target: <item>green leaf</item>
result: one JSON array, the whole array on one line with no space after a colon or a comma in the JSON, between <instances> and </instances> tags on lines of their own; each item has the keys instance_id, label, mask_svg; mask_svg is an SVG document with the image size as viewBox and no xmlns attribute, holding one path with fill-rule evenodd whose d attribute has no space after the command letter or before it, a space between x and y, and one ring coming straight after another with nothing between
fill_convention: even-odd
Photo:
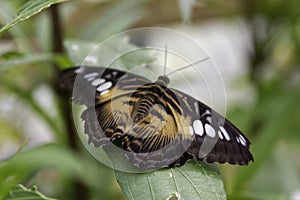
<instances>
[{"instance_id":1,"label":"green leaf","mask_svg":"<svg viewBox=\"0 0 300 200\"><path fill-rule=\"evenodd\" d=\"M51 5L63 2L68 0L31 0L27 2L18 10L16 17L5 25L5 26L0 29L0 35L7 30L11 28L15 25L23 21L28 19L34 15L39 13L43 10L51 6Z\"/></svg>"},{"instance_id":2,"label":"green leaf","mask_svg":"<svg viewBox=\"0 0 300 200\"><path fill-rule=\"evenodd\" d=\"M56 145L43 145L24 152L19 152L9 159L4 161L0 162L0 199L3 199L11 189L32 172L47 167L54 168L67 175L71 175L74 177L79 176L83 169L83 165L78 159L76 155L66 148Z\"/></svg>"},{"instance_id":3,"label":"green leaf","mask_svg":"<svg viewBox=\"0 0 300 200\"><path fill-rule=\"evenodd\" d=\"M55 59L53 58L56 58L54 54L33 54L31 55L21 56L16 58L16 57L11 58L6 60L0 64L0 71L5 70L11 67L17 66L34 63L34 62L38 62L51 61Z\"/></svg>"},{"instance_id":4,"label":"green leaf","mask_svg":"<svg viewBox=\"0 0 300 200\"><path fill-rule=\"evenodd\" d=\"M36 186L33 186L33 187L29 189L25 187L22 185L18 185L10 191L9 194L4 200L18 200L22 199L41 200L55 200L51 198L49 198L45 196L41 193L38 191Z\"/></svg>"},{"instance_id":5,"label":"green leaf","mask_svg":"<svg viewBox=\"0 0 300 200\"><path fill-rule=\"evenodd\" d=\"M8 91L13 93L16 95L25 102L26 102L28 106L30 106L33 111L37 114L46 122L50 129L52 129L54 134L56 134L57 138L58 139L62 141L64 140L64 135L61 130L56 120L56 118L53 118L33 97L31 91L26 91L21 89L21 88L10 81L7 81L3 79L3 80L0 81L1 85L2 83ZM0 71L1 73L1 69Z\"/></svg>"},{"instance_id":6,"label":"green leaf","mask_svg":"<svg viewBox=\"0 0 300 200\"><path fill-rule=\"evenodd\" d=\"M12 142L18 141L16 142L21 142L22 138L22 131L13 124L9 122L2 117L0 117L0 147L3 148L5 147L8 142L6 141L14 141ZM1 155L0 158L2 157Z\"/></svg>"},{"instance_id":7,"label":"green leaf","mask_svg":"<svg viewBox=\"0 0 300 200\"><path fill-rule=\"evenodd\" d=\"M136 173L134 174L117 171L115 172L117 180L118 181L123 192L128 200L141 199L165 200L184 199L214 200L217 199L219 200L226 199L226 195L221 177L216 165L210 165L194 161L193 162L189 162L180 167L170 168L147 173Z\"/></svg>"}]
</instances>

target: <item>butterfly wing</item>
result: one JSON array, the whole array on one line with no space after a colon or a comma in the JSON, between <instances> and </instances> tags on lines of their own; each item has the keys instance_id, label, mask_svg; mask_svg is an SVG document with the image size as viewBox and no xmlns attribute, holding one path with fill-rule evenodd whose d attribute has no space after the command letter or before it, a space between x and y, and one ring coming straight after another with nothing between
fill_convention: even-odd
<instances>
[{"instance_id":1,"label":"butterfly wing","mask_svg":"<svg viewBox=\"0 0 300 200\"><path fill-rule=\"evenodd\" d=\"M82 67L71 68L61 71L59 79L60 81L60 86L72 94L72 100L76 103L87 106L87 108L81 116L84 121L84 131L89 137L89 143L93 144L97 147L106 145L116 138L123 134L123 126L128 120L128 113L131 109L129 104L130 100L130 96L136 87L151 82L150 80L140 76L118 70L101 67L86 67L82 66Z\"/></svg>"},{"instance_id":2,"label":"butterfly wing","mask_svg":"<svg viewBox=\"0 0 300 200\"><path fill-rule=\"evenodd\" d=\"M66 90L70 93L72 93L72 100L76 103L88 106L99 104L109 101L112 96L112 91L120 80L119 86L130 85L139 85L151 82L151 81L141 76L114 69L107 68L101 67L90 67L80 66L82 67L77 67L66 69L60 72L59 79L59 83L62 88ZM126 78L126 81L123 80Z\"/></svg>"},{"instance_id":3,"label":"butterfly wing","mask_svg":"<svg viewBox=\"0 0 300 200\"><path fill-rule=\"evenodd\" d=\"M85 123L85 132L89 137L89 142L96 146L105 146L113 142L126 151L124 153L130 161L141 168L171 166L178 164L181 165L194 156L199 160L205 160L209 162L227 163L245 165L253 158L249 150L250 142L238 129L223 117L215 112L210 108L192 97L175 89L161 88L145 78L137 75L117 70L98 67L81 67L69 69L62 71L60 79L62 87L73 92L73 100L88 107L82 114L82 118ZM153 105L147 117L137 123L133 123L132 116L133 110L140 99L149 94L149 89L154 89L152 93L162 92L158 98L158 103Z\"/></svg>"},{"instance_id":4,"label":"butterfly wing","mask_svg":"<svg viewBox=\"0 0 300 200\"><path fill-rule=\"evenodd\" d=\"M98 147L106 147L113 143L124 149L123 153L126 155L130 162L143 169L154 167L159 168L167 166L182 156L188 147L182 148L182 140L183 132L182 128L178 128L175 112L180 112L174 104L178 104L170 91L159 97L158 104L154 104L149 112L148 116L138 123L133 123L131 115L135 106L141 98L149 94L149 88L153 88L153 83L149 80L140 76L112 69L107 69L100 67L82 67L63 70L60 77L62 87L72 92L73 100L88 107L82 114L82 118L84 121L84 130L88 137L88 143ZM183 164L187 157L192 158L188 155L179 162ZM163 91L167 88L159 88Z\"/></svg>"},{"instance_id":5,"label":"butterfly wing","mask_svg":"<svg viewBox=\"0 0 300 200\"><path fill-rule=\"evenodd\" d=\"M180 101L183 112L182 114L184 118L188 118L190 123L185 126L189 126L189 133L194 136L193 142L187 151L187 153L193 155L199 160L205 160L210 163L216 162L221 163L227 162L231 164L245 165L254 160L249 148L250 142L240 130L222 116L206 105L190 96L176 89L171 89L172 91Z\"/></svg>"}]
</instances>

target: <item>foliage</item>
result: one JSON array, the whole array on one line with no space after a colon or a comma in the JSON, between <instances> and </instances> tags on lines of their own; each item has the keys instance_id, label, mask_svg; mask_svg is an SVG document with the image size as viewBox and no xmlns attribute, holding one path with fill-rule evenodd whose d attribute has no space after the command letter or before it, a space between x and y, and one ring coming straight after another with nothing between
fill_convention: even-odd
<instances>
[{"instance_id":1,"label":"foliage","mask_svg":"<svg viewBox=\"0 0 300 200\"><path fill-rule=\"evenodd\" d=\"M29 189L28 189L22 185L18 185L12 190L11 190L9 194L5 199L6 200L17 200L21 198L24 199L28 199L45 200L54 200L56 199L52 199L45 196L39 192L38 191L37 187L35 187L35 186Z\"/></svg>"},{"instance_id":2,"label":"foliage","mask_svg":"<svg viewBox=\"0 0 300 200\"><path fill-rule=\"evenodd\" d=\"M0 30L0 34L7 30L11 28L15 25L31 17L36 14L40 13L43 10L51 6L51 5L66 1L67 0L46 0L48 1L42 0L37 0L39 1L33 0L31 0L27 2L18 10L16 17L3 27Z\"/></svg>"},{"instance_id":3,"label":"foliage","mask_svg":"<svg viewBox=\"0 0 300 200\"><path fill-rule=\"evenodd\" d=\"M146 199L150 197L153 199L171 199L171 197L177 197L177 199L205 199L210 200L219 199L221 200L226 199L226 195L224 191L223 183L215 166L210 166L194 161L195 162L190 162L181 167L177 167L169 169L164 169L144 174L133 174L121 172L116 172L116 177L127 199Z\"/></svg>"}]
</instances>

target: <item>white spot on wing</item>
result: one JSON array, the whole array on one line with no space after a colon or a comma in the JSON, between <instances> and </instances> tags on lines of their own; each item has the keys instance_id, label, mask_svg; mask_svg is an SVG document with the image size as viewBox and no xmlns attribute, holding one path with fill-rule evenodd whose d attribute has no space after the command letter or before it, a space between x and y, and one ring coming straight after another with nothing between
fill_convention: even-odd
<instances>
[{"instance_id":1,"label":"white spot on wing","mask_svg":"<svg viewBox=\"0 0 300 200\"><path fill-rule=\"evenodd\" d=\"M189 132L192 137L194 134L194 130L192 126L189 126Z\"/></svg>"},{"instance_id":2,"label":"white spot on wing","mask_svg":"<svg viewBox=\"0 0 300 200\"><path fill-rule=\"evenodd\" d=\"M195 120L193 123L193 127L197 135L202 136L203 136L204 133L203 126L202 122L199 120Z\"/></svg>"},{"instance_id":3,"label":"white spot on wing","mask_svg":"<svg viewBox=\"0 0 300 200\"><path fill-rule=\"evenodd\" d=\"M108 81L110 82L106 82L97 87L97 91L100 92L101 92L108 89L112 86L112 82Z\"/></svg>"},{"instance_id":4,"label":"white spot on wing","mask_svg":"<svg viewBox=\"0 0 300 200\"><path fill-rule=\"evenodd\" d=\"M237 144L238 143L240 143L240 141L239 137L236 137Z\"/></svg>"},{"instance_id":5,"label":"white spot on wing","mask_svg":"<svg viewBox=\"0 0 300 200\"><path fill-rule=\"evenodd\" d=\"M81 67L75 70L76 75L77 74L79 74L83 73L85 68Z\"/></svg>"},{"instance_id":6,"label":"white spot on wing","mask_svg":"<svg viewBox=\"0 0 300 200\"><path fill-rule=\"evenodd\" d=\"M115 77L118 73L117 71L113 71L112 73Z\"/></svg>"},{"instance_id":7,"label":"white spot on wing","mask_svg":"<svg viewBox=\"0 0 300 200\"><path fill-rule=\"evenodd\" d=\"M209 116L205 118L207 119L206 120L211 124L212 124L212 120L210 116Z\"/></svg>"},{"instance_id":8,"label":"white spot on wing","mask_svg":"<svg viewBox=\"0 0 300 200\"><path fill-rule=\"evenodd\" d=\"M209 124L205 124L205 129L206 133L209 137L214 138L216 135L214 128Z\"/></svg>"},{"instance_id":9,"label":"white spot on wing","mask_svg":"<svg viewBox=\"0 0 300 200\"><path fill-rule=\"evenodd\" d=\"M209 110L207 110L200 116L206 115L210 115L211 114Z\"/></svg>"},{"instance_id":10,"label":"white spot on wing","mask_svg":"<svg viewBox=\"0 0 300 200\"><path fill-rule=\"evenodd\" d=\"M88 83L89 82L92 81L97 77L91 77L87 78Z\"/></svg>"},{"instance_id":11,"label":"white spot on wing","mask_svg":"<svg viewBox=\"0 0 300 200\"><path fill-rule=\"evenodd\" d=\"M223 140L224 138L220 130L218 130L218 134L220 139Z\"/></svg>"},{"instance_id":12,"label":"white spot on wing","mask_svg":"<svg viewBox=\"0 0 300 200\"><path fill-rule=\"evenodd\" d=\"M100 93L102 94L99 95L103 95L109 92L109 90L106 90Z\"/></svg>"},{"instance_id":13,"label":"white spot on wing","mask_svg":"<svg viewBox=\"0 0 300 200\"><path fill-rule=\"evenodd\" d=\"M92 77L95 77L99 75L99 73L95 72L91 72L93 73L86 74L85 73L84 78L87 79Z\"/></svg>"},{"instance_id":14,"label":"white spot on wing","mask_svg":"<svg viewBox=\"0 0 300 200\"><path fill-rule=\"evenodd\" d=\"M219 128L225 137L226 140L229 141L231 140L230 136L227 131L223 126L220 126Z\"/></svg>"},{"instance_id":15,"label":"white spot on wing","mask_svg":"<svg viewBox=\"0 0 300 200\"><path fill-rule=\"evenodd\" d=\"M92 87L93 86L97 86L105 82L105 79L101 78L98 78L96 79L91 82Z\"/></svg>"},{"instance_id":16,"label":"white spot on wing","mask_svg":"<svg viewBox=\"0 0 300 200\"><path fill-rule=\"evenodd\" d=\"M245 139L242 135L239 135L239 138L242 145L245 146L247 145L247 143Z\"/></svg>"}]
</instances>

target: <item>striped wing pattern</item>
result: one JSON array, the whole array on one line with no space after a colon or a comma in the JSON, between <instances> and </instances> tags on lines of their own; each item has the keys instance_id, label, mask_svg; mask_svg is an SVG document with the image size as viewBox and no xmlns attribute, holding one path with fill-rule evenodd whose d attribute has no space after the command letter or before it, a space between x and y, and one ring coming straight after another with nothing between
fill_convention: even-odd
<instances>
[{"instance_id":1,"label":"striped wing pattern","mask_svg":"<svg viewBox=\"0 0 300 200\"><path fill-rule=\"evenodd\" d=\"M59 79L61 87L73 92L72 97L74 101L87 107L82 116L84 123L85 132L88 136L90 143L97 147L110 145L114 144L121 148L129 161L140 168L162 167L180 165L193 158L200 160L205 160L210 163L214 162L247 165L253 158L249 150L250 142L237 128L223 117L204 104L183 92L167 87L159 81L165 82L163 78L153 82L141 76L113 69L108 69L101 67L78 67L62 71Z\"/></svg>"}]
</instances>

